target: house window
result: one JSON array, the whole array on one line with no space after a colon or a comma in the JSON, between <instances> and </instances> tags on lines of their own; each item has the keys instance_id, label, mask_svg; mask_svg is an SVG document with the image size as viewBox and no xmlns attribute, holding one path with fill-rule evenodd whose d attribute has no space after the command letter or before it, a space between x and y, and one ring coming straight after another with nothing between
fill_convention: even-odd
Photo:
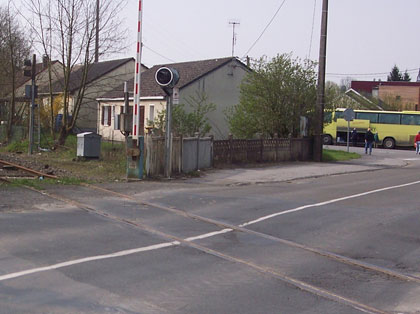
<instances>
[{"instance_id":1,"label":"house window","mask_svg":"<svg viewBox=\"0 0 420 314\"><path fill-rule=\"evenodd\" d=\"M150 105L149 108L149 116L148 120L151 122L153 122L155 117L155 113L154 111L155 107L154 105Z\"/></svg>"},{"instance_id":2,"label":"house window","mask_svg":"<svg viewBox=\"0 0 420 314\"><path fill-rule=\"evenodd\" d=\"M111 115L112 111L111 110L111 106L103 106L102 112L101 123L103 125L110 126L111 124Z\"/></svg>"}]
</instances>

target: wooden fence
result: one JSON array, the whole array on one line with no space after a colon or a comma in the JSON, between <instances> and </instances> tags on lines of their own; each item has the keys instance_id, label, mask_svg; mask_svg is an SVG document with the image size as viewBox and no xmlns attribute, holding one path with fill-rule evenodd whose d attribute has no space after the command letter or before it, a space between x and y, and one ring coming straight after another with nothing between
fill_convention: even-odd
<instances>
[{"instance_id":1,"label":"wooden fence","mask_svg":"<svg viewBox=\"0 0 420 314\"><path fill-rule=\"evenodd\" d=\"M195 137L191 138L173 137L172 142L172 157L171 155L172 174L187 173L200 169L203 169L212 167L212 152L213 138L209 137ZM164 175L165 159L165 137L157 137L150 135L145 135L145 149L146 153L145 157L146 167L146 177L152 177Z\"/></svg>"},{"instance_id":2,"label":"wooden fence","mask_svg":"<svg viewBox=\"0 0 420 314\"><path fill-rule=\"evenodd\" d=\"M277 138L273 139L256 139L250 140L234 139L214 141L213 146L213 156L214 166L222 166L223 164L244 163L269 162L277 162L298 160L303 161L308 160L312 160L312 156L313 142L312 138L291 139L287 138Z\"/></svg>"},{"instance_id":3,"label":"wooden fence","mask_svg":"<svg viewBox=\"0 0 420 314\"><path fill-rule=\"evenodd\" d=\"M240 139L218 140L215 141L211 138L186 138L174 137L172 147L172 174L194 171L197 168L220 167L224 165L231 164L259 163L266 162L303 161L312 160L313 142L313 138L303 138L295 139L283 138L246 140ZM159 176L164 174L165 153L165 138L145 135L145 146L146 154L145 158L146 166L146 176L149 177Z\"/></svg>"}]
</instances>

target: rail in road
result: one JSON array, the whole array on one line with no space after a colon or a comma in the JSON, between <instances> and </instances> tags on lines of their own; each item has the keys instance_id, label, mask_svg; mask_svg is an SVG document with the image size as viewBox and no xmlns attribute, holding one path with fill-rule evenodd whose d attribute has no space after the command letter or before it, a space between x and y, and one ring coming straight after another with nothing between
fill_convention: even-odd
<instances>
[{"instance_id":1,"label":"rail in road","mask_svg":"<svg viewBox=\"0 0 420 314\"><path fill-rule=\"evenodd\" d=\"M325 202L304 206L287 211L280 212L238 225L234 225L197 215L178 209L136 199L133 196L88 184L84 184L85 188L100 192L107 196L126 199L143 206L153 207L190 220L192 222L200 222L217 226L221 230L188 238L181 237L158 229L150 225L142 223L136 220L124 218L88 204L83 203L78 200L65 197L49 192L36 190L30 187L26 187L54 199L62 201L84 210L117 222L124 223L170 241L150 247L139 248L101 256L86 257L81 259L0 276L0 281L7 280L34 273L68 266L90 261L127 255L170 246L183 245L234 263L247 266L257 271L281 280L302 290L318 296L322 297L367 313L387 313L385 310L352 297L343 295L331 288L327 289L289 275L285 272L280 271L275 268L250 259L235 256L197 243L194 241L231 232L239 232L272 241L280 245L284 245L316 255L327 260L333 261L341 266L342 273L346 273L346 267L357 268L361 277L374 278L380 277L383 282L399 282L399 284L407 283L416 285L420 285L420 278L412 275L403 273L387 268L367 263L331 252L308 246L252 230L246 227L281 214L341 201L354 197L358 197L387 190L420 183L419 181L406 184L375 190L347 197L343 197ZM337 283L331 287L339 286L341 282ZM119 201L114 200L116 207Z\"/></svg>"},{"instance_id":2,"label":"rail in road","mask_svg":"<svg viewBox=\"0 0 420 314\"><path fill-rule=\"evenodd\" d=\"M8 181L9 179L18 178L38 178L40 177L45 178L58 179L58 177L54 175L48 174L32 169L13 163L3 160L0 159L0 164L2 167L2 171L0 174L0 180L4 181Z\"/></svg>"}]
</instances>

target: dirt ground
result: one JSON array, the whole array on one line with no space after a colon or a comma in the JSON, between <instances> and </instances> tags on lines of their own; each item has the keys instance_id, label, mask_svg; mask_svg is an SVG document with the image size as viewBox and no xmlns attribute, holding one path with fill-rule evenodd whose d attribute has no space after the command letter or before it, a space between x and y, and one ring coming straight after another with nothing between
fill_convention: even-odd
<instances>
[{"instance_id":1,"label":"dirt ground","mask_svg":"<svg viewBox=\"0 0 420 314\"><path fill-rule=\"evenodd\" d=\"M52 175L61 176L70 176L76 175L71 172L61 167L53 166L42 158L36 154L30 156L26 154L8 153L0 152L0 159L5 161L29 168L43 173Z\"/></svg>"},{"instance_id":2,"label":"dirt ground","mask_svg":"<svg viewBox=\"0 0 420 314\"><path fill-rule=\"evenodd\" d=\"M6 161L38 171L45 174L54 175L63 178L73 178L83 180L98 182L104 182L124 180L125 178L125 172L119 168L102 160L82 160L75 158L71 160L61 160L44 153L35 153L31 155L24 153L10 153L0 152L0 159ZM0 167L0 175L6 171Z\"/></svg>"}]
</instances>

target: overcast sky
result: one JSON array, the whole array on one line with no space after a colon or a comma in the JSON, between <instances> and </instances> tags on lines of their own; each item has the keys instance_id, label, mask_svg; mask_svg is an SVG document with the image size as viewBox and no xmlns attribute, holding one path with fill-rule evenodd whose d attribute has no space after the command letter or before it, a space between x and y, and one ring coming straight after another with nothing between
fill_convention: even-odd
<instances>
[{"instance_id":1,"label":"overcast sky","mask_svg":"<svg viewBox=\"0 0 420 314\"><path fill-rule=\"evenodd\" d=\"M148 66L171 62L189 61L231 56L232 52L232 26L228 22L233 21L240 23L235 29L236 37L235 56L242 58L247 56L257 59L263 56L272 57L277 54L291 53L296 57L318 60L322 0L263 0L257 1L243 0L143 0L143 41L144 45L142 62ZM395 63L403 71L407 70L415 82L420 66L420 43L419 28L420 0L329 0L327 55L327 79L338 83L347 76L360 80L385 79ZM132 48L116 57L135 56L138 6L138 0L127 0L127 5L122 12L121 21L130 31L129 44ZM273 21L262 35L270 20ZM4 5L8 0L0 0Z\"/></svg>"},{"instance_id":2,"label":"overcast sky","mask_svg":"<svg viewBox=\"0 0 420 314\"><path fill-rule=\"evenodd\" d=\"M165 63L171 60L178 62L230 56L232 51L232 27L228 21L235 21L240 23L235 30L237 37L234 55L242 58L247 54L253 58L259 58L264 55L270 57L280 54L292 52L294 56L318 60L319 48L322 0L263 0L259 1L243 0L159 0L143 0L143 17L144 21L143 36L144 48L142 61L147 65ZM407 70L415 82L420 65L420 39L419 30L420 0L329 0L327 52L327 79L338 82L347 75L359 80L385 79L395 63L403 71ZM138 0L130 0L124 12L131 31L134 53ZM271 24L252 49L248 51L263 31L280 7L280 9ZM381 73L374 75L362 75L370 73Z\"/></svg>"}]
</instances>

